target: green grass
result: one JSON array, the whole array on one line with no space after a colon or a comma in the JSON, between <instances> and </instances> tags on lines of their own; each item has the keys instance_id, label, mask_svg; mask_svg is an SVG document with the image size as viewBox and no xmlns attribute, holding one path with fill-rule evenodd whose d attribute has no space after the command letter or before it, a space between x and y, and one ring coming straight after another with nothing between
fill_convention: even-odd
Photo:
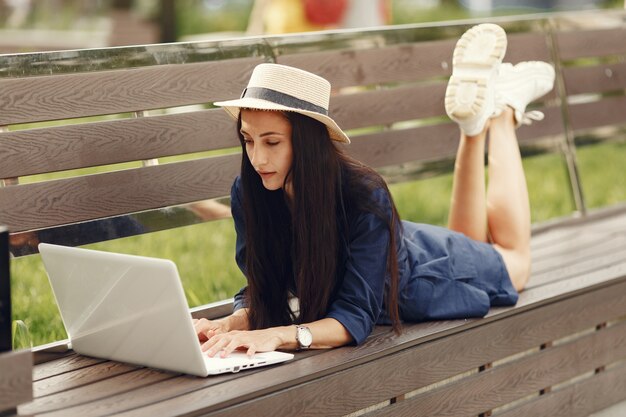
<instances>
[{"instance_id":1,"label":"green grass","mask_svg":"<svg viewBox=\"0 0 626 417\"><path fill-rule=\"evenodd\" d=\"M231 297L245 282L234 261L235 234L232 220L223 220L91 245L90 248L171 259L178 265L186 295L191 307ZM11 264L14 320L23 320L29 328L33 344L38 345L61 339L66 337L54 299L39 256L35 255L12 260ZM598 207L626 201L626 177L622 168L626 155L626 142L584 147L578 150L579 169L582 175L585 194L590 207ZM533 222L539 222L555 217L564 216L572 211L571 198L567 189L568 180L562 158L554 154L546 154L525 158L524 163L530 193ZM407 220L443 225L446 221L452 182L450 174L422 180L392 185L391 189L401 217Z\"/></svg>"}]
</instances>

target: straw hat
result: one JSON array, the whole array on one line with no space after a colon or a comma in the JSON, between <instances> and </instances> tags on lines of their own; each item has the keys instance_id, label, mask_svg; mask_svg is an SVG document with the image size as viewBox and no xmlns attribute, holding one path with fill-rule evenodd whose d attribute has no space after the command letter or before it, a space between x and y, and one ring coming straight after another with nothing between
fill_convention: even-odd
<instances>
[{"instance_id":1,"label":"straw hat","mask_svg":"<svg viewBox=\"0 0 626 417\"><path fill-rule=\"evenodd\" d=\"M317 120L326 125L331 139L341 142L350 143L349 139L333 119L328 116L328 111L331 87L327 80L312 73L292 67L276 64L265 63L255 66L248 85L239 99L219 102L215 102L215 106L221 106L233 117L237 119L241 108L297 112Z\"/></svg>"}]
</instances>

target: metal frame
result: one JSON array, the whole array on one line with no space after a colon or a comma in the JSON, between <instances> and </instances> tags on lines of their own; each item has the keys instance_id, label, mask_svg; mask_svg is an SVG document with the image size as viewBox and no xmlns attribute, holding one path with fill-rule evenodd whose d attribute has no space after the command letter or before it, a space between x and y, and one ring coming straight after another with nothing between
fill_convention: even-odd
<instances>
[{"instance_id":1,"label":"metal frame","mask_svg":"<svg viewBox=\"0 0 626 417\"><path fill-rule=\"evenodd\" d=\"M8 351L12 350L12 326L10 276L9 235L8 229L4 226L0 226L0 352Z\"/></svg>"}]
</instances>

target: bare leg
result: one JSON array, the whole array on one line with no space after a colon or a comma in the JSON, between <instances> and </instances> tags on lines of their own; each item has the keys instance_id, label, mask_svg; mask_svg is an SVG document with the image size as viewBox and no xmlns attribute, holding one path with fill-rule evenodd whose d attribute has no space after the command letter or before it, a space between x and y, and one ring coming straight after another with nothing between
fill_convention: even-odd
<instances>
[{"instance_id":1,"label":"bare leg","mask_svg":"<svg viewBox=\"0 0 626 417\"><path fill-rule=\"evenodd\" d=\"M448 223L450 229L464 234L472 239L483 242L487 242L487 217L484 158L486 134L486 129L475 136L467 136L462 132L455 162L452 195Z\"/></svg>"},{"instance_id":2,"label":"bare leg","mask_svg":"<svg viewBox=\"0 0 626 417\"><path fill-rule=\"evenodd\" d=\"M502 255L513 284L518 291L523 289L528 280L530 273L530 209L528 193L519 149L516 137L513 110L507 106L500 116L491 120L489 131L490 137L488 166L489 182L487 192L487 219L489 231L495 249Z\"/></svg>"}]
</instances>

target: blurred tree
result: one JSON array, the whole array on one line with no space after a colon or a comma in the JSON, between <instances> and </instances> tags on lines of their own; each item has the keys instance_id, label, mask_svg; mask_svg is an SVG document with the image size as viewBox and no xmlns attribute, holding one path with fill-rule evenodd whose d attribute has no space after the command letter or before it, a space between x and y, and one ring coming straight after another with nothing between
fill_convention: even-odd
<instances>
[{"instance_id":1,"label":"blurred tree","mask_svg":"<svg viewBox=\"0 0 626 417\"><path fill-rule=\"evenodd\" d=\"M176 9L174 0L161 0L160 13L160 42L166 43L173 42L177 41Z\"/></svg>"}]
</instances>

